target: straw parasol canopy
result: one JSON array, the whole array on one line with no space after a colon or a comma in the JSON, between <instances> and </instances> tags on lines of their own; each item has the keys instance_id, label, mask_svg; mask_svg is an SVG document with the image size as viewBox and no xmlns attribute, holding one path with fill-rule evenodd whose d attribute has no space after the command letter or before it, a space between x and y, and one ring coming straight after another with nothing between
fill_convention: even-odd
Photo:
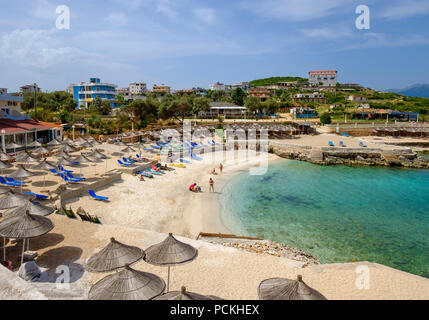
<instances>
[{"instance_id":1,"label":"straw parasol canopy","mask_svg":"<svg viewBox=\"0 0 429 320\"><path fill-rule=\"evenodd\" d=\"M23 239L27 239L37 237L45 234L52 230L54 227L53 223L47 218L42 216L33 215L28 212L23 212L11 217L4 220L0 223L0 235L7 238Z\"/></svg>"},{"instance_id":2,"label":"straw parasol canopy","mask_svg":"<svg viewBox=\"0 0 429 320\"><path fill-rule=\"evenodd\" d=\"M53 213L55 210L51 207L46 206L42 205L37 205L32 202L28 200L23 201L23 205L11 210L7 212L7 218L23 213L28 212L33 215L43 216L47 216Z\"/></svg>"},{"instance_id":3,"label":"straw parasol canopy","mask_svg":"<svg viewBox=\"0 0 429 320\"><path fill-rule=\"evenodd\" d=\"M134 263L145 257L145 252L141 249L137 247L131 246L126 245L117 241L113 238L111 238L110 243L103 249L91 257L90 257L85 265L85 269L91 272L107 272L115 270Z\"/></svg>"},{"instance_id":4,"label":"straw parasol canopy","mask_svg":"<svg viewBox=\"0 0 429 320\"><path fill-rule=\"evenodd\" d=\"M89 142L86 141L79 146L87 148L91 148L94 146Z\"/></svg>"},{"instance_id":5,"label":"straw parasol canopy","mask_svg":"<svg viewBox=\"0 0 429 320\"><path fill-rule=\"evenodd\" d=\"M14 172L7 176L11 178L24 179L35 175L35 173L27 170L23 165L18 165L18 169Z\"/></svg>"},{"instance_id":6,"label":"straw parasol canopy","mask_svg":"<svg viewBox=\"0 0 429 320\"><path fill-rule=\"evenodd\" d=\"M0 184L0 195L3 194L7 193L8 192L12 190L10 188L6 186L1 186Z\"/></svg>"},{"instance_id":7,"label":"straw parasol canopy","mask_svg":"<svg viewBox=\"0 0 429 320\"><path fill-rule=\"evenodd\" d=\"M3 161L8 161L14 159L12 156L10 156L4 152L2 151L0 151L0 160Z\"/></svg>"},{"instance_id":8,"label":"straw parasol canopy","mask_svg":"<svg viewBox=\"0 0 429 320\"><path fill-rule=\"evenodd\" d=\"M62 142L56 139L53 140L46 144L49 146L58 146L62 145Z\"/></svg>"},{"instance_id":9,"label":"straw parasol canopy","mask_svg":"<svg viewBox=\"0 0 429 320\"><path fill-rule=\"evenodd\" d=\"M10 163L4 162L0 160L0 170L6 169L12 167L12 165Z\"/></svg>"},{"instance_id":10,"label":"straw parasol canopy","mask_svg":"<svg viewBox=\"0 0 429 320\"><path fill-rule=\"evenodd\" d=\"M7 149L15 149L23 147L23 145L18 144L14 142L8 144L4 147Z\"/></svg>"},{"instance_id":11,"label":"straw parasol canopy","mask_svg":"<svg viewBox=\"0 0 429 320\"><path fill-rule=\"evenodd\" d=\"M135 270L129 267L129 265L125 265L125 269L119 272L104 278L95 284L90 290L88 296L90 300L149 300L160 295L164 292L166 286L164 280L154 274Z\"/></svg>"},{"instance_id":12,"label":"straw parasol canopy","mask_svg":"<svg viewBox=\"0 0 429 320\"><path fill-rule=\"evenodd\" d=\"M52 169L56 169L57 167L53 164L49 162L45 159L43 161L38 164L31 167L31 169L36 170L43 170L47 171Z\"/></svg>"},{"instance_id":13,"label":"straw parasol canopy","mask_svg":"<svg viewBox=\"0 0 429 320\"><path fill-rule=\"evenodd\" d=\"M39 162L39 159L32 156L27 152L24 152L20 154L15 158L16 162L30 163L33 162Z\"/></svg>"},{"instance_id":14,"label":"straw parasol canopy","mask_svg":"<svg viewBox=\"0 0 429 320\"><path fill-rule=\"evenodd\" d=\"M92 153L88 154L88 158L89 157L96 159L107 159L107 156L97 150L94 150Z\"/></svg>"},{"instance_id":15,"label":"straw parasol canopy","mask_svg":"<svg viewBox=\"0 0 429 320\"><path fill-rule=\"evenodd\" d=\"M32 200L36 199L34 195L28 195L12 191L7 192L4 196L0 198L0 209L8 209L21 206L28 200Z\"/></svg>"},{"instance_id":16,"label":"straw parasol canopy","mask_svg":"<svg viewBox=\"0 0 429 320\"><path fill-rule=\"evenodd\" d=\"M31 142L33 143L28 144L28 147L42 147L42 144L36 140L36 141Z\"/></svg>"},{"instance_id":17,"label":"straw parasol canopy","mask_svg":"<svg viewBox=\"0 0 429 320\"><path fill-rule=\"evenodd\" d=\"M301 275L297 275L297 280L291 280L283 278L274 278L263 280L260 284L258 288L258 293L260 300L328 300L323 295L316 290L311 288L303 282Z\"/></svg>"},{"instance_id":18,"label":"straw parasol canopy","mask_svg":"<svg viewBox=\"0 0 429 320\"><path fill-rule=\"evenodd\" d=\"M169 288L170 267L176 265L182 264L193 261L198 255L198 250L190 245L179 241L175 239L172 233L170 233L165 240L157 244L150 246L146 251L146 255L144 259L148 263L159 266L168 266L168 271L167 292Z\"/></svg>"},{"instance_id":19,"label":"straw parasol canopy","mask_svg":"<svg viewBox=\"0 0 429 320\"><path fill-rule=\"evenodd\" d=\"M86 140L81 137L80 137L73 141L74 144L78 144L79 145L84 143L88 141Z\"/></svg>"},{"instance_id":20,"label":"straw parasol canopy","mask_svg":"<svg viewBox=\"0 0 429 320\"><path fill-rule=\"evenodd\" d=\"M65 151L61 150L59 153L55 154L55 157L60 158L70 158L70 154Z\"/></svg>"},{"instance_id":21,"label":"straw parasol canopy","mask_svg":"<svg viewBox=\"0 0 429 320\"><path fill-rule=\"evenodd\" d=\"M75 161L81 163L90 163L94 161L90 159L89 158L82 154L80 154L80 155L74 158L73 157L73 161Z\"/></svg>"},{"instance_id":22,"label":"straw parasol canopy","mask_svg":"<svg viewBox=\"0 0 429 320\"><path fill-rule=\"evenodd\" d=\"M76 166L76 164L72 160L62 157L62 159L61 157L57 163L57 165L63 165L72 166Z\"/></svg>"},{"instance_id":23,"label":"straw parasol canopy","mask_svg":"<svg viewBox=\"0 0 429 320\"><path fill-rule=\"evenodd\" d=\"M75 150L77 149L72 146L66 143L61 149L61 151L69 153L72 152L77 151Z\"/></svg>"},{"instance_id":24,"label":"straw parasol canopy","mask_svg":"<svg viewBox=\"0 0 429 320\"><path fill-rule=\"evenodd\" d=\"M207 296L191 292L186 292L186 287L182 286L180 291L174 291L166 293L160 296L155 298L154 300L224 300L220 298L215 296Z\"/></svg>"},{"instance_id":25,"label":"straw parasol canopy","mask_svg":"<svg viewBox=\"0 0 429 320\"><path fill-rule=\"evenodd\" d=\"M42 147L39 148L34 150L33 149L32 153L40 155L42 154L46 154L50 153L50 150L46 148Z\"/></svg>"},{"instance_id":26,"label":"straw parasol canopy","mask_svg":"<svg viewBox=\"0 0 429 320\"><path fill-rule=\"evenodd\" d=\"M125 147L127 148L121 150L121 152L128 153L136 152L135 151L135 150L129 146Z\"/></svg>"}]
</instances>

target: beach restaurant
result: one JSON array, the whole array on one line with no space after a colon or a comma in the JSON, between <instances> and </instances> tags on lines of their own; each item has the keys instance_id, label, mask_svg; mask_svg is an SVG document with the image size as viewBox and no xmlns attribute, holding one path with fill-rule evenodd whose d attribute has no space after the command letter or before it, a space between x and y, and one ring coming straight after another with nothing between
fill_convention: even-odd
<instances>
[{"instance_id":1,"label":"beach restaurant","mask_svg":"<svg viewBox=\"0 0 429 320\"><path fill-rule=\"evenodd\" d=\"M23 147L15 150L26 149L28 145L35 141L38 141L45 144L57 138L61 138L63 131L62 126L51 123L36 121L28 119L24 120L15 120L0 118L1 149L5 152L15 151L13 150L6 150L6 145L7 145L13 142L22 146Z\"/></svg>"}]
</instances>

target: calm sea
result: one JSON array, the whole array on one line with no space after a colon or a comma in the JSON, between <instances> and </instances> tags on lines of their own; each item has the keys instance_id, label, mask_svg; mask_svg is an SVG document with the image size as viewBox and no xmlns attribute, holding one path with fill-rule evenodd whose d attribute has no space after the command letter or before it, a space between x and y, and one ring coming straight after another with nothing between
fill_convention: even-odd
<instances>
[{"instance_id":1,"label":"calm sea","mask_svg":"<svg viewBox=\"0 0 429 320\"><path fill-rule=\"evenodd\" d=\"M276 241L300 248L313 254L324 263L359 261L369 261L379 263L429 278L429 170L416 170L364 167L318 166L305 162L284 160L271 165L266 175L258 176L251 176L246 172L234 177L227 183L219 196L222 221L233 233L259 237Z\"/></svg>"}]
</instances>

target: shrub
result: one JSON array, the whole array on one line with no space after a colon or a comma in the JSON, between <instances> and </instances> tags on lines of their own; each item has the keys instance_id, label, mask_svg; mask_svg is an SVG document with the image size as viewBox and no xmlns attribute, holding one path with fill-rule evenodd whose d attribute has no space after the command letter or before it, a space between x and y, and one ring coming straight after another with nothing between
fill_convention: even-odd
<instances>
[{"instance_id":1,"label":"shrub","mask_svg":"<svg viewBox=\"0 0 429 320\"><path fill-rule=\"evenodd\" d=\"M332 121L331 116L327 113L323 113L320 118L320 122L325 125L328 124L330 124Z\"/></svg>"}]
</instances>

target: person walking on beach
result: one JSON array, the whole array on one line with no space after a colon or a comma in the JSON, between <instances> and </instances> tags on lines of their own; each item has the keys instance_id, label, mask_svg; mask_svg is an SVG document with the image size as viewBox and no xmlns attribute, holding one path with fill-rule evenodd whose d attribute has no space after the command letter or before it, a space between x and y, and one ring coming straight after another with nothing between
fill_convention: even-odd
<instances>
[{"instance_id":1,"label":"person walking on beach","mask_svg":"<svg viewBox=\"0 0 429 320\"><path fill-rule=\"evenodd\" d=\"M209 181L210 189L209 187L209 192L214 192L214 182L212 178L211 177Z\"/></svg>"},{"instance_id":2,"label":"person walking on beach","mask_svg":"<svg viewBox=\"0 0 429 320\"><path fill-rule=\"evenodd\" d=\"M223 169L223 166L221 162L219 166L220 173L222 173Z\"/></svg>"}]
</instances>

